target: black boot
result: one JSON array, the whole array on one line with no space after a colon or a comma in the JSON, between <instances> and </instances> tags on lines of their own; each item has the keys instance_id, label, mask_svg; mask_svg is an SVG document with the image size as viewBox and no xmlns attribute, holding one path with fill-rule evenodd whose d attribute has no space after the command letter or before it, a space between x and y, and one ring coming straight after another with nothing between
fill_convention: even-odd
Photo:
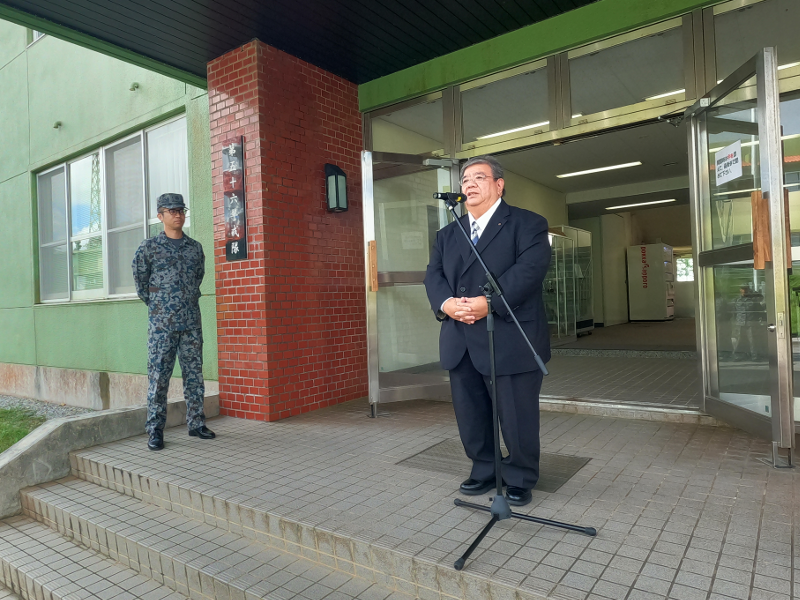
<instances>
[{"instance_id":1,"label":"black boot","mask_svg":"<svg viewBox=\"0 0 800 600\"><path fill-rule=\"evenodd\" d=\"M199 437L202 439L214 439L216 436L214 432L209 429L204 425L194 429L189 429L189 436Z\"/></svg>"},{"instance_id":2,"label":"black boot","mask_svg":"<svg viewBox=\"0 0 800 600\"><path fill-rule=\"evenodd\" d=\"M164 446L163 430L155 429L150 435L148 443L148 449L155 451L162 450Z\"/></svg>"}]
</instances>

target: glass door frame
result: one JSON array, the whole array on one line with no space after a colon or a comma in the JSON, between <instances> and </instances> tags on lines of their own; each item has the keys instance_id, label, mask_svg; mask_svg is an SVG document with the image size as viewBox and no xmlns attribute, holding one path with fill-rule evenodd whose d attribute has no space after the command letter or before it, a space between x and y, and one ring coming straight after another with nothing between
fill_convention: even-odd
<instances>
[{"instance_id":1,"label":"glass door frame","mask_svg":"<svg viewBox=\"0 0 800 600\"><path fill-rule=\"evenodd\" d=\"M760 437L772 440L773 464L779 466L779 449L787 449L786 466L791 466L795 436L791 335L787 269L792 267L787 258L786 214L783 191L783 157L780 133L780 103L776 49L768 46L746 62L685 112L685 116L690 119L689 136L691 211L698 325L697 340L704 391L703 409L708 413ZM721 400L720 395L713 271L714 266L751 263L754 257L753 244L747 243L716 249L711 248L710 150L708 144L706 112L754 76L756 80L757 121L759 144L761 193L768 199L772 262L767 262L765 269L771 412L770 416L762 415Z\"/></svg>"},{"instance_id":2,"label":"glass door frame","mask_svg":"<svg viewBox=\"0 0 800 600\"><path fill-rule=\"evenodd\" d=\"M435 158L425 156L384 152L361 151L364 243L367 331L368 379L370 417L377 417L379 403L444 396L450 394L449 383L424 384L381 390L379 382L380 372L378 329L378 291L381 285L408 284L422 284L425 272L378 272L377 243L375 223L374 170L375 163L396 164L401 170L403 167L450 168L450 190L460 190L459 171L459 159ZM420 316L427 319L429 313Z\"/></svg>"}]
</instances>

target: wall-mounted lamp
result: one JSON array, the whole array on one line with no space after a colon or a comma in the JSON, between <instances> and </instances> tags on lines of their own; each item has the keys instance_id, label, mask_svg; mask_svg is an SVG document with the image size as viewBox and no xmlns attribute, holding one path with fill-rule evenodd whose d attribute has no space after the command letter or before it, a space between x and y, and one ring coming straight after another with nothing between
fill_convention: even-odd
<instances>
[{"instance_id":1,"label":"wall-mounted lamp","mask_svg":"<svg viewBox=\"0 0 800 600\"><path fill-rule=\"evenodd\" d=\"M348 210L348 206L346 184L346 174L338 167L331 164L325 164L326 187L327 209L331 212L343 212Z\"/></svg>"},{"instance_id":2,"label":"wall-mounted lamp","mask_svg":"<svg viewBox=\"0 0 800 600\"><path fill-rule=\"evenodd\" d=\"M60 129L62 125L62 122L60 121L56 121L53 126L53 128L58 129Z\"/></svg>"},{"instance_id":3,"label":"wall-mounted lamp","mask_svg":"<svg viewBox=\"0 0 800 600\"><path fill-rule=\"evenodd\" d=\"M129 90L134 92L140 88L138 87L140 87L138 82L133 82L130 87Z\"/></svg>"}]
</instances>

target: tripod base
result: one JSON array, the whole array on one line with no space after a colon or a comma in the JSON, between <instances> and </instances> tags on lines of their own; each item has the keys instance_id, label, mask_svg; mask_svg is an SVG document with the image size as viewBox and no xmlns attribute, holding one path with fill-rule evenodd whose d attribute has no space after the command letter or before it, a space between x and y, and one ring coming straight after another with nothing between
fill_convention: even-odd
<instances>
[{"instance_id":1,"label":"tripod base","mask_svg":"<svg viewBox=\"0 0 800 600\"><path fill-rule=\"evenodd\" d=\"M584 527L542 518L516 513L510 510L504 497L505 504L505 508L508 509L508 516L498 516L499 511L495 506L498 502L498 496L495 496L492 507L485 506L463 501L457 498L453 501L455 505L491 513L492 515L491 519L461 557L455 562L454 567L458 571L462 570L466 562L469 557L492 528L498 521L513 517L518 519L560 528L585 534L591 536L596 536L597 532L595 528L591 527Z\"/></svg>"},{"instance_id":2,"label":"tripod base","mask_svg":"<svg viewBox=\"0 0 800 600\"><path fill-rule=\"evenodd\" d=\"M463 569L466 561L491 529L498 521L499 519L497 515L493 515L491 519L478 536L472 543L463 555L454 564L455 569L459 571Z\"/></svg>"}]
</instances>

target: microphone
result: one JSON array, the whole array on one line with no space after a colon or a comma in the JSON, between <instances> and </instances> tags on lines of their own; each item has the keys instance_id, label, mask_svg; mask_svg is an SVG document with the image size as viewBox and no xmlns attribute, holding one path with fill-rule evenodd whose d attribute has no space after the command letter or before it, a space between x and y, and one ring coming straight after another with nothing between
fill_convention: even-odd
<instances>
[{"instance_id":1,"label":"microphone","mask_svg":"<svg viewBox=\"0 0 800 600\"><path fill-rule=\"evenodd\" d=\"M457 193L447 192L445 193L434 193L433 196L434 199L444 200L448 200L453 201L459 203L463 202L467 199L466 195L462 193Z\"/></svg>"}]
</instances>

